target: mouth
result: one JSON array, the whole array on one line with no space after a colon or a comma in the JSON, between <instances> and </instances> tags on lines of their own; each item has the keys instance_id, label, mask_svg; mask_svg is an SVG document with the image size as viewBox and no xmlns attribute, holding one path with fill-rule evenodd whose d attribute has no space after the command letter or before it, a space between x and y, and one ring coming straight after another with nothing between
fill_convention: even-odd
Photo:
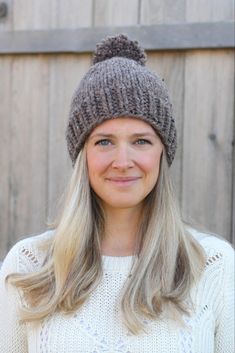
<instances>
[{"instance_id":1,"label":"mouth","mask_svg":"<svg viewBox=\"0 0 235 353\"><path fill-rule=\"evenodd\" d=\"M134 184L138 179L139 181L140 177L114 177L112 178L106 178L107 181L113 184L115 184L121 186L128 186Z\"/></svg>"}]
</instances>

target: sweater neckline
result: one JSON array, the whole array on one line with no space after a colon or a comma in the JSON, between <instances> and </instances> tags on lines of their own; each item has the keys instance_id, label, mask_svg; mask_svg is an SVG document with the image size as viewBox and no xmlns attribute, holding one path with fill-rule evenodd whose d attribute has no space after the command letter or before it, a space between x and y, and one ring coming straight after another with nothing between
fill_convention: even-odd
<instances>
[{"instance_id":1,"label":"sweater neckline","mask_svg":"<svg viewBox=\"0 0 235 353\"><path fill-rule=\"evenodd\" d=\"M102 261L103 269L106 271L112 271L125 273L129 271L130 271L132 265L134 260L136 257L136 255L126 256L114 256L102 255Z\"/></svg>"}]
</instances>

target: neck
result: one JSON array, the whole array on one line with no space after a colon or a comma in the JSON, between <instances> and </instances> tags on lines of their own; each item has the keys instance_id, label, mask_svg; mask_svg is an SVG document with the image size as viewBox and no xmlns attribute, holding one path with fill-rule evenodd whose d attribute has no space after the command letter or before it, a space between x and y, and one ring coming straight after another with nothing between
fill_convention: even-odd
<instances>
[{"instance_id":1,"label":"neck","mask_svg":"<svg viewBox=\"0 0 235 353\"><path fill-rule=\"evenodd\" d=\"M132 255L136 252L138 243L137 234L138 236L138 227L141 214L141 208L114 209L110 209L105 209L105 234L104 238L102 242L102 254L112 256L128 256Z\"/></svg>"}]
</instances>

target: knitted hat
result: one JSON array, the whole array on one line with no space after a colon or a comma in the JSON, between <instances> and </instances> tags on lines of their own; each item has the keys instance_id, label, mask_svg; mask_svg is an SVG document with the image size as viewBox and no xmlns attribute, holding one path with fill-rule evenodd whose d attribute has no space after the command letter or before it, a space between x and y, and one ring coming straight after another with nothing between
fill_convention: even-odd
<instances>
[{"instance_id":1,"label":"knitted hat","mask_svg":"<svg viewBox=\"0 0 235 353\"><path fill-rule=\"evenodd\" d=\"M126 36L121 34L114 37L109 37L98 44L93 59L93 64L81 81L73 96L71 106L66 135L68 150L74 166L78 154L88 136L95 127L106 120L126 116L140 119L150 124L157 133L165 146L169 167L174 159L176 148L176 130L175 123L172 113L172 105L170 101L167 87L160 77L145 67L146 55L144 51L139 45L137 41L132 41Z\"/></svg>"}]
</instances>

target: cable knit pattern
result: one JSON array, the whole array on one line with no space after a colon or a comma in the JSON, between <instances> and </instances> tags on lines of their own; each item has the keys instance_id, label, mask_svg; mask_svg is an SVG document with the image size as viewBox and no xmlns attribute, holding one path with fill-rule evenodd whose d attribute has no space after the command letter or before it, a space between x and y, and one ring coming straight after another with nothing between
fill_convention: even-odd
<instances>
[{"instance_id":1,"label":"cable knit pattern","mask_svg":"<svg viewBox=\"0 0 235 353\"><path fill-rule=\"evenodd\" d=\"M130 273L133 257L115 257L103 256L103 267L104 273L102 281L82 308L72 314L68 315L57 313L48 317L39 324L19 325L18 320L18 309L22 302L22 293L11 286L6 288L4 281L7 274L14 272L20 272L24 273L38 270L44 258L44 254L38 250L38 245L43 239L53 236L54 231L48 231L42 234L24 239L16 244L7 255L0 272L0 353L7 353L138 353L234 353L234 312L233 308L234 300L234 251L228 243L213 236L198 232L190 227L191 232L204 248L207 255L207 263L200 282L193 288L191 294L195 308L194 314L189 317L184 317L185 327L163 317L156 321L142 319L147 332L138 336L131 335L124 326L121 321L119 306L121 290Z\"/></svg>"}]
</instances>

